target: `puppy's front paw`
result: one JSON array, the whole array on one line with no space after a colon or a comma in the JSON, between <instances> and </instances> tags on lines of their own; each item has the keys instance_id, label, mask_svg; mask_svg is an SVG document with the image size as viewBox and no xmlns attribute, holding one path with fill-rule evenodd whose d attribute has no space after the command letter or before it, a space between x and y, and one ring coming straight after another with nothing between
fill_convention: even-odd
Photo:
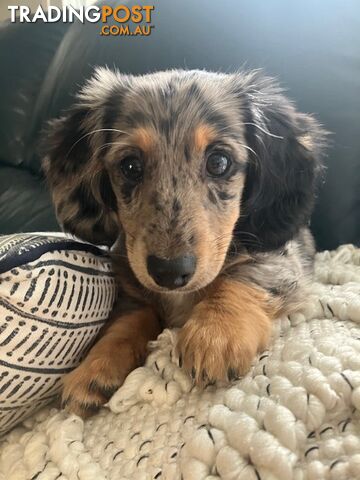
<instances>
[{"instance_id":1,"label":"puppy's front paw","mask_svg":"<svg viewBox=\"0 0 360 480\"><path fill-rule=\"evenodd\" d=\"M122 385L127 375L133 370L142 364L146 358L148 341L155 339L160 332L160 325L156 315L152 309L146 307L125 315L117 316L115 309L109 325L92 348L83 362L73 371L63 379L63 391L62 398L64 406L70 411L84 417L88 416L93 413L110 398L113 392Z\"/></svg>"},{"instance_id":2,"label":"puppy's front paw","mask_svg":"<svg viewBox=\"0 0 360 480\"><path fill-rule=\"evenodd\" d=\"M251 362L256 354L257 347L247 340L238 336L232 331L227 331L220 326L212 325L210 329L206 324L199 322L196 318L192 318L185 325L179 333L178 344L178 350L184 367L198 385L203 385L207 383L219 380L232 380L245 374L250 368Z\"/></svg>"},{"instance_id":3,"label":"puppy's front paw","mask_svg":"<svg viewBox=\"0 0 360 480\"><path fill-rule=\"evenodd\" d=\"M249 371L252 362L258 351L265 348L269 340L271 328L271 321L266 312L257 304L248 303L248 309L233 308L227 303L224 297L223 303L201 302L196 306L191 317L180 331L178 341L178 352L185 368L193 378L197 384L201 385L218 380L232 380L245 374Z\"/></svg>"},{"instance_id":4,"label":"puppy's front paw","mask_svg":"<svg viewBox=\"0 0 360 480\"><path fill-rule=\"evenodd\" d=\"M67 410L84 418L96 413L100 406L107 402L112 395L122 384L129 373L138 365L132 349L130 345L125 343L118 346L122 352L116 355L112 355L116 352L106 352L102 355L90 355L74 370L63 378L63 383L62 402Z\"/></svg>"}]
</instances>

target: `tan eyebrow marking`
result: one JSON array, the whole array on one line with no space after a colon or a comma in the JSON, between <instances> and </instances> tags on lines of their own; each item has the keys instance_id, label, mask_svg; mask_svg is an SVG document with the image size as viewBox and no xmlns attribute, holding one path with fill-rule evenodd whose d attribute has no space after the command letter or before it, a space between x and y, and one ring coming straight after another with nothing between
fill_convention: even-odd
<instances>
[{"instance_id":1,"label":"tan eyebrow marking","mask_svg":"<svg viewBox=\"0 0 360 480\"><path fill-rule=\"evenodd\" d=\"M134 143L142 150L146 152L150 151L154 146L156 142L156 135L153 129L143 127L139 127L132 132L131 138Z\"/></svg>"},{"instance_id":2,"label":"tan eyebrow marking","mask_svg":"<svg viewBox=\"0 0 360 480\"><path fill-rule=\"evenodd\" d=\"M195 148L200 151L201 151L205 150L208 145L214 140L216 136L216 132L213 126L206 124L200 124L200 125L196 127L194 134L194 140Z\"/></svg>"}]
</instances>

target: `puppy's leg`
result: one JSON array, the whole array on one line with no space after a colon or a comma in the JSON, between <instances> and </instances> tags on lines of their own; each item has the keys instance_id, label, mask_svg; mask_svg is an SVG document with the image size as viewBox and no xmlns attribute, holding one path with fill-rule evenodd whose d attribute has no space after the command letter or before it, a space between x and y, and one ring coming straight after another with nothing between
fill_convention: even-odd
<instances>
[{"instance_id":1,"label":"puppy's leg","mask_svg":"<svg viewBox=\"0 0 360 480\"><path fill-rule=\"evenodd\" d=\"M183 361L184 367L193 377L198 384L220 379L225 380L244 374L249 370L251 362L258 351L266 348L271 332L271 321L277 313L279 305L266 291L258 287L228 279L220 278L209 290L202 301L196 305L189 319L179 332L178 349Z\"/></svg>"},{"instance_id":2,"label":"puppy's leg","mask_svg":"<svg viewBox=\"0 0 360 480\"><path fill-rule=\"evenodd\" d=\"M86 416L94 412L109 399L112 394L124 381L126 377L131 371L144 363L147 351L147 343L157 337L161 330L157 315L149 306L124 314L113 314L97 341L81 364L63 379L63 390L62 399L68 410L81 416Z\"/></svg>"}]
</instances>

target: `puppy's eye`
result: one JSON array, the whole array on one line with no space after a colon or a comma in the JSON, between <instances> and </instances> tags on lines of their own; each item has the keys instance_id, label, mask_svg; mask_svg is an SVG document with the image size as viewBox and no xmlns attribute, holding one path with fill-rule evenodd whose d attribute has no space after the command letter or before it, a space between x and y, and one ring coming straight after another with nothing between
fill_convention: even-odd
<instances>
[{"instance_id":1,"label":"puppy's eye","mask_svg":"<svg viewBox=\"0 0 360 480\"><path fill-rule=\"evenodd\" d=\"M135 156L128 156L123 159L120 164L120 168L123 175L126 179L132 182L138 182L142 179L143 175L143 163L141 159Z\"/></svg>"},{"instance_id":2,"label":"puppy's eye","mask_svg":"<svg viewBox=\"0 0 360 480\"><path fill-rule=\"evenodd\" d=\"M229 170L232 163L230 158L225 153L221 152L212 152L208 157L206 167L207 172L210 176L215 177L221 177L225 175Z\"/></svg>"}]
</instances>

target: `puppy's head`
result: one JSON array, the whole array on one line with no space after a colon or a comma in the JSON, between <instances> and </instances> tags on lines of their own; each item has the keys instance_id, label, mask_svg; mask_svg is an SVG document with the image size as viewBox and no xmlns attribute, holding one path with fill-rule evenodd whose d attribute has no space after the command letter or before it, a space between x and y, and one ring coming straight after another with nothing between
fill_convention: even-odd
<instances>
[{"instance_id":1,"label":"puppy's head","mask_svg":"<svg viewBox=\"0 0 360 480\"><path fill-rule=\"evenodd\" d=\"M256 73L227 75L195 71L169 71L139 77L127 76L104 69L98 69L79 95L77 104L68 114L51 125L44 165L59 220L67 231L93 243L113 243L121 233L125 237L128 260L139 281L147 288L158 291L178 289L188 291L202 288L213 280L221 270L232 239L236 237L249 248L266 250L280 247L307 221L312 204L315 177L320 165L319 158L323 135L319 127L311 117L299 114L271 80Z\"/></svg>"}]
</instances>

